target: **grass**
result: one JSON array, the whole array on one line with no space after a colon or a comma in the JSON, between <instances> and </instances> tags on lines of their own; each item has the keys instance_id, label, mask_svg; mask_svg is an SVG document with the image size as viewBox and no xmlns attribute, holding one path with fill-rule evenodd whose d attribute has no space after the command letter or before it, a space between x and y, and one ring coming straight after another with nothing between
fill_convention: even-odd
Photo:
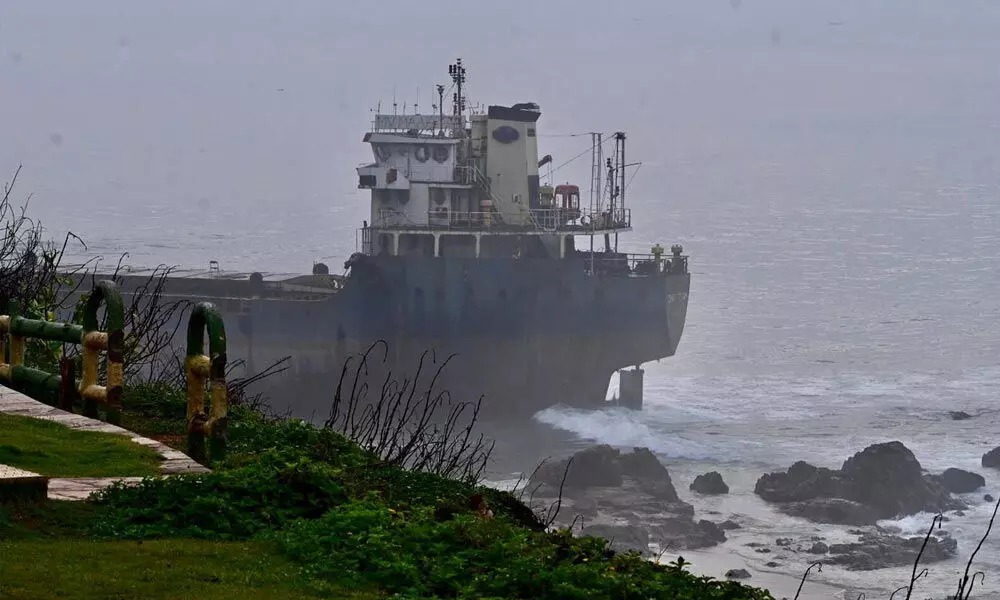
<instances>
[{"instance_id":1,"label":"grass","mask_svg":"<svg viewBox=\"0 0 1000 600\"><path fill-rule=\"evenodd\" d=\"M27 600L49 600L53 598L72 598L82 600L115 600L122 599L179 600L193 598L204 600L229 600L340 598L361 600L379 597L374 593L316 584L302 578L298 566L291 560L281 555L273 545L261 542L222 542L182 539L130 541L65 540L0 542L0 597Z\"/></svg>"},{"instance_id":2,"label":"grass","mask_svg":"<svg viewBox=\"0 0 1000 600\"><path fill-rule=\"evenodd\" d=\"M161 458L154 450L136 444L124 436L113 434L75 430L55 422L23 416L0 414L0 464L5 464L51 477L106 477L149 476L158 475Z\"/></svg>"},{"instance_id":3,"label":"grass","mask_svg":"<svg viewBox=\"0 0 1000 600\"><path fill-rule=\"evenodd\" d=\"M230 451L226 461L214 463L211 473L147 479L135 486L116 485L81 503L49 502L33 506L0 507L0 597L109 599L140 598L341 598L361 600L392 597L401 600L440 598L636 600L664 597L680 600L774 600L765 590L690 574L682 564L657 565L634 553L612 553L605 539L573 536L567 531L547 532L536 516L511 494L390 464L339 434L295 420L273 420L236 405L230 411ZM479 509L484 502L493 515L485 518Z\"/></svg>"}]
</instances>

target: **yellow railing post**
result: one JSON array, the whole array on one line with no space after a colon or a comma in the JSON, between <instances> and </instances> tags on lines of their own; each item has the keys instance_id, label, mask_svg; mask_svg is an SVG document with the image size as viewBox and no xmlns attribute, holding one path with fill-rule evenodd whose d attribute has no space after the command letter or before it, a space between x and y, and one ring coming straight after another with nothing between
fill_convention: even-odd
<instances>
[{"instance_id":1,"label":"yellow railing post","mask_svg":"<svg viewBox=\"0 0 1000 600\"><path fill-rule=\"evenodd\" d=\"M185 362L187 385L188 454L197 461L203 461L209 456L216 461L224 459L227 447L227 429L226 338L224 324L220 313L212 303L202 302L194 307L189 321L187 335L187 356ZM207 328L209 336L209 355L204 355L204 335ZM205 408L206 382L210 397L210 405L207 414ZM209 434L210 446L208 456L205 450L205 433Z\"/></svg>"}]
</instances>

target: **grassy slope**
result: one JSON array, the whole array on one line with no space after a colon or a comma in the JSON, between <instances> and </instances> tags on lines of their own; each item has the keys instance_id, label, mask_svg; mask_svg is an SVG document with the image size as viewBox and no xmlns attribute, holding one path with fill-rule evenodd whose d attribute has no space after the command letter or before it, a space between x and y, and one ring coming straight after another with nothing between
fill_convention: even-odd
<instances>
[{"instance_id":1,"label":"grassy slope","mask_svg":"<svg viewBox=\"0 0 1000 600\"><path fill-rule=\"evenodd\" d=\"M115 598L232 600L331 598L374 598L378 596L329 587L325 589L310 584L301 577L298 566L280 554L272 545L258 542L218 542L199 540L174 539L139 542L76 540L0 542L0 596L30 600L47 600L51 598L68 598L91 600Z\"/></svg>"},{"instance_id":2,"label":"grassy slope","mask_svg":"<svg viewBox=\"0 0 1000 600\"><path fill-rule=\"evenodd\" d=\"M160 457L154 450L140 446L121 435L74 430L55 422L21 416L0 414L0 463L35 472L49 477L100 477L157 475L159 470Z\"/></svg>"},{"instance_id":3,"label":"grassy slope","mask_svg":"<svg viewBox=\"0 0 1000 600\"><path fill-rule=\"evenodd\" d=\"M772 597L763 590L696 577L678 568L655 566L637 555L608 553L605 540L543 533L536 518L511 495L385 464L340 436L295 421L271 421L236 407L230 417L231 458L210 474L148 481L136 487L118 487L102 494L97 503L49 503L35 508L0 509L0 597L147 598L376 598L398 593L398 598L481 598L638 599L668 597L684 600L768 600ZM476 491L484 492L497 518L485 521L470 510L469 499Z\"/></svg>"}]
</instances>

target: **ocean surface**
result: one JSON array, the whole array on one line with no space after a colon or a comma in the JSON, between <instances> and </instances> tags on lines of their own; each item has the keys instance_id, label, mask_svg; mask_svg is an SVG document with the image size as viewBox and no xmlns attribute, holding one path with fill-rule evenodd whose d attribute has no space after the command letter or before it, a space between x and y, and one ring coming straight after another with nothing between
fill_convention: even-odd
<instances>
[{"instance_id":1,"label":"ocean surface","mask_svg":"<svg viewBox=\"0 0 1000 600\"><path fill-rule=\"evenodd\" d=\"M203 5L185 1L150 9L123 2L5 4L0 9L0 105L5 115L0 174L24 164L15 194L56 239L71 231L87 243L70 242L70 258L128 255L131 264L203 267L217 259L224 271L306 271L319 259L337 271L356 246L355 232L367 214L367 197L356 190L354 166L371 158L361 140L376 105L430 111L434 83L447 83L446 65L461 55L467 66L470 103L539 102L540 154L554 154L555 182L574 181L586 188L590 170L586 152L590 131L627 131L629 160L643 161L626 193L636 231L621 238L621 248L644 253L654 243L683 243L693 274L688 322L676 357L647 366L643 412L545 410L519 431L502 431L490 477L499 481L593 442L650 447L665 461L681 494L699 511L739 516L748 525L717 549L684 556L711 569L750 566L757 582L770 581L764 558L742 545L751 538L817 534L835 540L844 530L783 517L751 494L758 476L802 460L832 468L870 443L900 439L931 472L960 466L988 477L974 508L945 524L959 542L960 559L932 565L918 597L952 593L961 567L985 529L990 510L981 493L1000 495L1000 472L981 470L979 456L1000 443L1000 41L1000 4L986 1L717 2L547 3L529 13L477 14L475 6L431 14L407 3L380 3L380 10L310 1L283 4L227 1ZM803 589L803 598L882 597L909 580L908 568L860 574L825 566ZM974 566L987 574L981 597L1000 597L1000 532L992 533ZM720 470L733 492L722 499L692 498L686 487L696 474ZM793 555L776 570L781 594L793 595L808 558ZM916 515L895 525L922 535L932 515ZM948 419L953 409L975 415L965 422Z\"/></svg>"}]
</instances>

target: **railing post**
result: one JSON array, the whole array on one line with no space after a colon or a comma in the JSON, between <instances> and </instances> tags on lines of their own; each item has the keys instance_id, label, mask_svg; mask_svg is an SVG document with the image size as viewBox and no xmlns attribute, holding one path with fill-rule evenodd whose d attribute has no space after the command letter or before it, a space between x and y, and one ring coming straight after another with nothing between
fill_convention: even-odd
<instances>
[{"instance_id":1,"label":"railing post","mask_svg":"<svg viewBox=\"0 0 1000 600\"><path fill-rule=\"evenodd\" d=\"M188 450L191 457L198 461L204 461L209 455L214 461L222 460L226 455L227 437L226 337L223 319L215 306L208 302L201 302L194 307L189 321L187 333L187 355L185 363L187 382L187 394ZM210 403L209 413L205 415L205 386L207 381L209 385ZM209 356L204 355L204 335L207 328L209 338ZM209 435L209 451L207 455L205 449L205 433Z\"/></svg>"},{"instance_id":2,"label":"railing post","mask_svg":"<svg viewBox=\"0 0 1000 600\"><path fill-rule=\"evenodd\" d=\"M106 279L97 283L87 300L84 310L83 321L83 333L80 341L82 348L82 382L80 388L80 393L84 400L84 415L96 417L98 401L106 403L107 409L107 422L117 425L121 422L122 398L124 337L124 308L122 298L114 282ZM106 366L107 386L98 385L100 350L106 350L107 354ZM105 306L108 325L108 331L101 331L97 314L102 302Z\"/></svg>"}]
</instances>

